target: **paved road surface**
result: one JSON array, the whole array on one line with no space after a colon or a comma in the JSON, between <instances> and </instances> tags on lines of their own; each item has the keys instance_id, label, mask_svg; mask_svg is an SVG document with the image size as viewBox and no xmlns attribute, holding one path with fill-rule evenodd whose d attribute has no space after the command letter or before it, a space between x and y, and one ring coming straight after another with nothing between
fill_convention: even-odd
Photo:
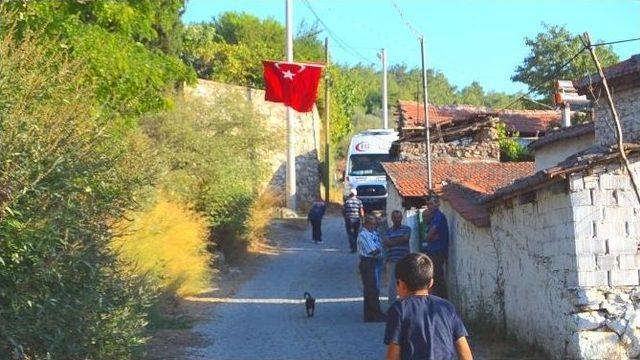
<instances>
[{"instance_id":1,"label":"paved road surface","mask_svg":"<svg viewBox=\"0 0 640 360\"><path fill-rule=\"evenodd\" d=\"M205 341L184 350L188 359L244 359L378 359L383 357L385 347L382 342L384 323L363 323L361 288L356 266L356 255L349 253L342 220L330 215L323 225L325 243L317 245L310 241L310 230L302 231L284 223L276 223L271 230L271 238L279 248L280 253L271 257L262 264L253 277L243 284L232 299L200 298L200 302L222 302L208 306L203 320L195 325L192 331ZM315 318L307 318L301 300L304 291L309 291L318 301ZM482 356L490 350L475 346L476 358L514 358L512 351L509 356Z\"/></svg>"}]
</instances>

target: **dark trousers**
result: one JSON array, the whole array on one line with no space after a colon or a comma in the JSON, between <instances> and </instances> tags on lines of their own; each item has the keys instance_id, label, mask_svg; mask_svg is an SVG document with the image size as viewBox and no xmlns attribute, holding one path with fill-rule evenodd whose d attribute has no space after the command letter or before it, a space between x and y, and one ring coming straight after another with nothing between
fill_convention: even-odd
<instances>
[{"instance_id":1,"label":"dark trousers","mask_svg":"<svg viewBox=\"0 0 640 360\"><path fill-rule=\"evenodd\" d=\"M364 321L371 321L381 317L382 313L380 309L379 294L378 285L376 279L376 269L377 259L374 258L360 257L359 268L360 273L363 286L364 308Z\"/></svg>"},{"instance_id":2,"label":"dark trousers","mask_svg":"<svg viewBox=\"0 0 640 360\"><path fill-rule=\"evenodd\" d=\"M360 228L360 218L345 218L345 223L346 229L348 236L349 244L352 251L356 250L356 244L357 238Z\"/></svg>"},{"instance_id":3,"label":"dark trousers","mask_svg":"<svg viewBox=\"0 0 640 360\"><path fill-rule=\"evenodd\" d=\"M447 260L445 254L441 253L437 253L428 255L433 263L434 271L433 275L434 283L433 287L430 292L432 294L439 297L446 299L448 298L446 282L446 278L444 268Z\"/></svg>"},{"instance_id":4,"label":"dark trousers","mask_svg":"<svg viewBox=\"0 0 640 360\"><path fill-rule=\"evenodd\" d=\"M320 219L315 219L310 221L312 226L312 237L313 241L322 241L321 222L323 221Z\"/></svg>"}]
</instances>

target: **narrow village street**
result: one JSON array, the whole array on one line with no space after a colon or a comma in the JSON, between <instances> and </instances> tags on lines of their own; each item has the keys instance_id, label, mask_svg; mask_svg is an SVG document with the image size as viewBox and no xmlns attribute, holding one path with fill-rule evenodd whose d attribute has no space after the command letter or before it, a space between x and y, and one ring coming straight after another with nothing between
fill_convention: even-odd
<instances>
[{"instance_id":1,"label":"narrow village street","mask_svg":"<svg viewBox=\"0 0 640 360\"><path fill-rule=\"evenodd\" d=\"M385 347L382 341L384 329L384 323L362 323L362 311L361 288L356 266L356 256L348 251L342 219L330 214L323 225L325 243L318 245L311 242L309 232L284 221L276 221L272 228L270 236L279 253L262 262L251 278L243 284L232 298L215 298L205 294L191 301L198 304L201 312L200 319L194 326L187 337L192 339L177 358L198 359L376 359L384 357ZM503 343L487 345L471 339L476 359L541 359L535 355L525 356L523 350ZM302 295L307 290L317 299L315 318L306 318Z\"/></svg>"}]
</instances>

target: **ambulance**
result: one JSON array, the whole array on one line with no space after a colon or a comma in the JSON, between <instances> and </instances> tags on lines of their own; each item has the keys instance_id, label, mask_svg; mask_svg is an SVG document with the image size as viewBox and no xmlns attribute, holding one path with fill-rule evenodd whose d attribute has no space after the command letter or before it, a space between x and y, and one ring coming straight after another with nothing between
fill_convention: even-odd
<instances>
[{"instance_id":1,"label":"ambulance","mask_svg":"<svg viewBox=\"0 0 640 360\"><path fill-rule=\"evenodd\" d=\"M359 133L353 136L350 143L346 164L344 181L345 187L344 197L348 197L351 189L357 189L357 196L363 203L365 211L376 210L382 210L386 209L387 189L386 175L381 163L390 161L389 151L393 142L398 140L398 133L390 129L371 129Z\"/></svg>"}]
</instances>

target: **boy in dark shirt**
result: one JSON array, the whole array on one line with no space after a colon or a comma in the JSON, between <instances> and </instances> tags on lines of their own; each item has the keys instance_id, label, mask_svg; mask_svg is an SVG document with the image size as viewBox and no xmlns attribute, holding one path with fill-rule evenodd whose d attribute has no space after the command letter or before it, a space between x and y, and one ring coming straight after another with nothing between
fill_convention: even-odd
<instances>
[{"instance_id":1,"label":"boy in dark shirt","mask_svg":"<svg viewBox=\"0 0 640 360\"><path fill-rule=\"evenodd\" d=\"M413 359L420 359L445 360L452 359L469 360L473 359L470 348L466 339L467 332L453 305L445 300L429 294L429 290L433 284L433 263L426 255L413 253L407 255L396 264L396 274L398 294L401 298L388 310L384 342L388 347L386 360Z\"/></svg>"}]
</instances>

